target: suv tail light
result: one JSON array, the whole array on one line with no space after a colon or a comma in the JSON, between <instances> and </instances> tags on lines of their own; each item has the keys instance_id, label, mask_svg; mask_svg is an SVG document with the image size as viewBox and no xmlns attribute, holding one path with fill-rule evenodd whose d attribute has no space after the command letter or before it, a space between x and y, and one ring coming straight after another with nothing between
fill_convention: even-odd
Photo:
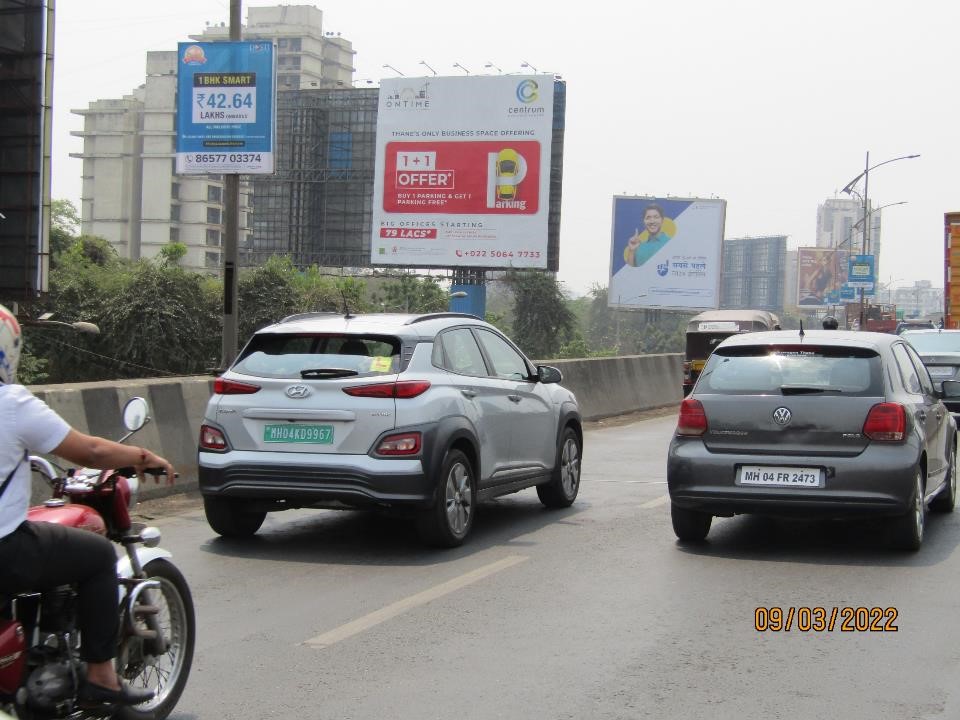
<instances>
[{"instance_id":1,"label":"suv tail light","mask_svg":"<svg viewBox=\"0 0 960 720\"><path fill-rule=\"evenodd\" d=\"M428 381L399 381L395 382L371 384L343 388L343 392L354 397L397 398L412 398L423 394L432 384Z\"/></svg>"},{"instance_id":2,"label":"suv tail light","mask_svg":"<svg viewBox=\"0 0 960 720\"><path fill-rule=\"evenodd\" d=\"M699 400L687 398L682 401L680 409L677 427L676 431L678 435L693 436L698 436L703 434L707 428L707 421L704 409L701 402Z\"/></svg>"},{"instance_id":3,"label":"suv tail light","mask_svg":"<svg viewBox=\"0 0 960 720\"><path fill-rule=\"evenodd\" d=\"M421 434L418 432L413 432L387 436L381 440L376 449L376 454L393 456L400 455L414 455L420 453L421 443Z\"/></svg>"},{"instance_id":4,"label":"suv tail light","mask_svg":"<svg viewBox=\"0 0 960 720\"><path fill-rule=\"evenodd\" d=\"M199 444L202 449L217 451L223 451L227 449L227 443L224 435L222 431L214 427L205 424L201 426Z\"/></svg>"},{"instance_id":5,"label":"suv tail light","mask_svg":"<svg viewBox=\"0 0 960 720\"><path fill-rule=\"evenodd\" d=\"M257 385L249 384L227 379L217 377L214 382L214 394L232 395L241 394L250 394L258 392L261 388Z\"/></svg>"},{"instance_id":6,"label":"suv tail light","mask_svg":"<svg viewBox=\"0 0 960 720\"><path fill-rule=\"evenodd\" d=\"M863 432L870 440L883 441L901 441L905 438L906 422L906 412L904 407L897 403L880 403L872 407L864 423Z\"/></svg>"}]
</instances>

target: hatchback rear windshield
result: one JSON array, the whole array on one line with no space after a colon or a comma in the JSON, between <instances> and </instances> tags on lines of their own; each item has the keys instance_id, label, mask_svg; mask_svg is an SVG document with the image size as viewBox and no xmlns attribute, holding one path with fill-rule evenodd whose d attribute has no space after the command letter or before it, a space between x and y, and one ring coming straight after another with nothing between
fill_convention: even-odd
<instances>
[{"instance_id":1,"label":"hatchback rear windshield","mask_svg":"<svg viewBox=\"0 0 960 720\"><path fill-rule=\"evenodd\" d=\"M718 349L709 359L696 388L696 393L743 394L830 394L860 396L882 396L881 360L873 350L854 348L801 346L749 346Z\"/></svg>"},{"instance_id":2,"label":"hatchback rear windshield","mask_svg":"<svg viewBox=\"0 0 960 720\"><path fill-rule=\"evenodd\" d=\"M286 378L326 378L380 375L398 372L400 353L399 339L382 336L347 334L287 334L265 333L255 335L244 349L231 370L241 374L263 377Z\"/></svg>"}]
</instances>

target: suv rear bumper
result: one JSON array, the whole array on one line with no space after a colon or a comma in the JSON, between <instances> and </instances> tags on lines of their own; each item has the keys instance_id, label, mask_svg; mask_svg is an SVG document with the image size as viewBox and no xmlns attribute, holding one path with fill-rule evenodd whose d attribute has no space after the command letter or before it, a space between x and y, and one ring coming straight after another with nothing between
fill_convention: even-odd
<instances>
[{"instance_id":1,"label":"suv rear bumper","mask_svg":"<svg viewBox=\"0 0 960 720\"><path fill-rule=\"evenodd\" d=\"M199 487L202 494L208 496L262 501L265 509L273 508L314 507L426 506L432 502L434 488L425 473L420 459L379 459L364 455L334 455L249 452L233 451L224 454L201 452L199 456Z\"/></svg>"}]
</instances>

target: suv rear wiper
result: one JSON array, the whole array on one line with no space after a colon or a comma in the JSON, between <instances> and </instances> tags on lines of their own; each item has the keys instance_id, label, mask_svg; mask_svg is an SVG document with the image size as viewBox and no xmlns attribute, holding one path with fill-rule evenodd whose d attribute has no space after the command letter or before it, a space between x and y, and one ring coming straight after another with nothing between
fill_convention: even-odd
<instances>
[{"instance_id":1,"label":"suv rear wiper","mask_svg":"<svg viewBox=\"0 0 960 720\"><path fill-rule=\"evenodd\" d=\"M300 374L303 379L316 378L332 378L356 376L359 374L357 370L342 368L311 368L302 370L301 369Z\"/></svg>"}]
</instances>

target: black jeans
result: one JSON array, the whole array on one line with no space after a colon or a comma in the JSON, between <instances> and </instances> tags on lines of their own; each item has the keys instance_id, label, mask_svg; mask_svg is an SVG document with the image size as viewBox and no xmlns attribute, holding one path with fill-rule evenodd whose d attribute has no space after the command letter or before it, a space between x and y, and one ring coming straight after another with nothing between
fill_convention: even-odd
<instances>
[{"instance_id":1,"label":"black jeans","mask_svg":"<svg viewBox=\"0 0 960 720\"><path fill-rule=\"evenodd\" d=\"M10 595L22 592L47 590L66 584L76 585L78 592L78 621L81 634L81 652L83 659L89 662L101 662L111 660L116 654L119 627L117 557L112 543L104 537L89 531L66 527L54 523L26 521L0 541L0 593Z\"/></svg>"}]
</instances>

